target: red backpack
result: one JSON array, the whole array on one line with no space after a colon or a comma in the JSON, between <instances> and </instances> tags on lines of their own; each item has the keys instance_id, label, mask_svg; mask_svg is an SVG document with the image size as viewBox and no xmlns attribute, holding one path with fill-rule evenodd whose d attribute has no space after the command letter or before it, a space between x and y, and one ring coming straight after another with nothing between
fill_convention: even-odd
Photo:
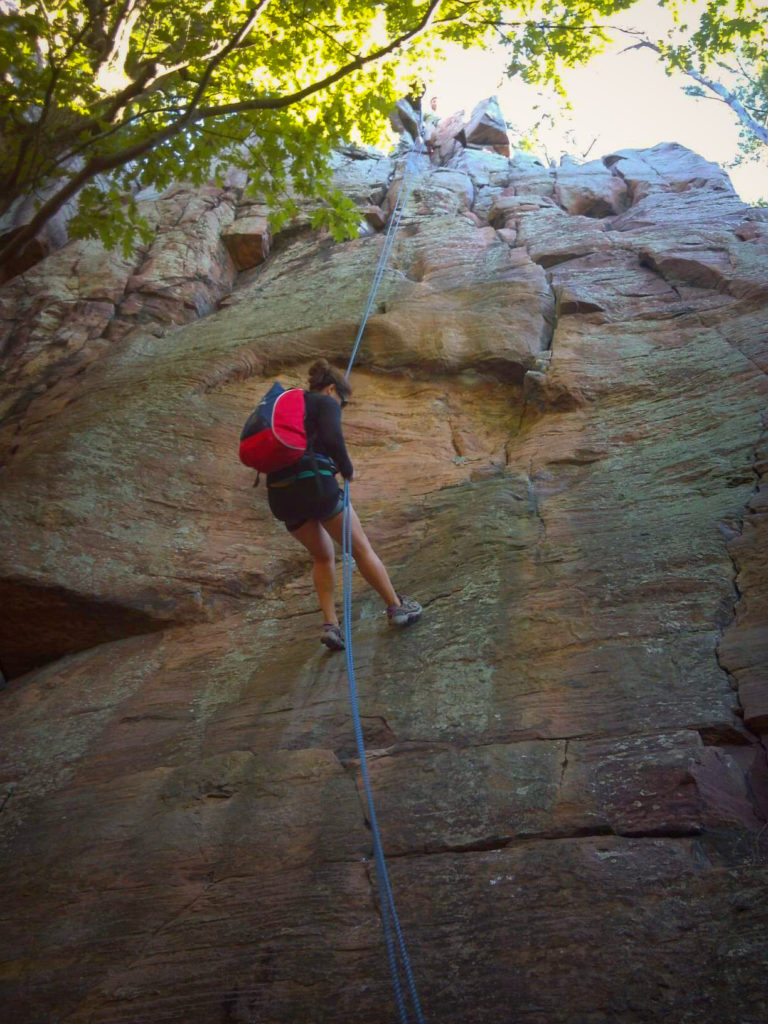
<instances>
[{"instance_id":1,"label":"red backpack","mask_svg":"<svg viewBox=\"0 0 768 1024\"><path fill-rule=\"evenodd\" d=\"M304 423L305 415L305 392L301 389L286 389L277 381L264 396L245 424L240 437L239 454L240 460L247 466L260 472L269 473L285 468L298 461L307 450L307 437Z\"/></svg>"}]
</instances>

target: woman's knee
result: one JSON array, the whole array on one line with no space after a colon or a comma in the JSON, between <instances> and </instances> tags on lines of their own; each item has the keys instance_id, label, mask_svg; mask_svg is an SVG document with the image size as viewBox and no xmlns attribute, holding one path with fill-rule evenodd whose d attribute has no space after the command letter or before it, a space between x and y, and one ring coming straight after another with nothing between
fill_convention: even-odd
<instances>
[{"instance_id":1,"label":"woman's knee","mask_svg":"<svg viewBox=\"0 0 768 1024\"><path fill-rule=\"evenodd\" d=\"M366 534L358 524L358 528L353 531L352 542L352 554L355 559L361 561L375 556L375 552L371 543Z\"/></svg>"},{"instance_id":2,"label":"woman's knee","mask_svg":"<svg viewBox=\"0 0 768 1024\"><path fill-rule=\"evenodd\" d=\"M314 563L318 565L328 565L333 566L335 558L335 554L333 542L331 538L319 522L317 525L317 534L311 552Z\"/></svg>"},{"instance_id":3,"label":"woman's knee","mask_svg":"<svg viewBox=\"0 0 768 1024\"><path fill-rule=\"evenodd\" d=\"M374 550L354 509L350 506L352 553L354 558L362 560L367 556L375 556ZM326 521L323 525L328 533L341 545L343 541L343 514L339 513L335 518Z\"/></svg>"},{"instance_id":4,"label":"woman's knee","mask_svg":"<svg viewBox=\"0 0 768 1024\"><path fill-rule=\"evenodd\" d=\"M330 550L319 550L312 553L313 565L323 568L328 567L333 568L335 561L333 548L331 546Z\"/></svg>"},{"instance_id":5,"label":"woman's knee","mask_svg":"<svg viewBox=\"0 0 768 1024\"><path fill-rule=\"evenodd\" d=\"M352 548L353 557L357 560L361 560L364 558L369 558L375 554L373 547L365 534L360 537L353 537Z\"/></svg>"}]
</instances>

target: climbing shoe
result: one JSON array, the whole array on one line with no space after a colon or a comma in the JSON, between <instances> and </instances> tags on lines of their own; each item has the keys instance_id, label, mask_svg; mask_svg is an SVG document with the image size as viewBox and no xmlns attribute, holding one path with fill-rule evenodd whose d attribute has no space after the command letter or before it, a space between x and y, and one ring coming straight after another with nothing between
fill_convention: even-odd
<instances>
[{"instance_id":1,"label":"climbing shoe","mask_svg":"<svg viewBox=\"0 0 768 1024\"><path fill-rule=\"evenodd\" d=\"M345 650L345 641L343 635L339 626L332 623L324 623L321 638L321 643L325 645L329 650Z\"/></svg>"},{"instance_id":2,"label":"climbing shoe","mask_svg":"<svg viewBox=\"0 0 768 1024\"><path fill-rule=\"evenodd\" d=\"M416 622L421 617L422 611L422 607L417 601L397 593L401 603L399 606L387 606L387 613L389 624L395 626L406 626Z\"/></svg>"}]
</instances>

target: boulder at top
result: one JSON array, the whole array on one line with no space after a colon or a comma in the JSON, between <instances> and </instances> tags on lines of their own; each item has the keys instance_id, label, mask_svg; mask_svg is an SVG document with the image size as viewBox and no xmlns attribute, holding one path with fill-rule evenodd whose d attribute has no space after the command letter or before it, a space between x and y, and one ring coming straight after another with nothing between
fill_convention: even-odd
<instances>
[{"instance_id":1,"label":"boulder at top","mask_svg":"<svg viewBox=\"0 0 768 1024\"><path fill-rule=\"evenodd\" d=\"M238 271L250 269L262 263L269 255L271 240L267 217L247 216L239 218L225 228L222 234L222 239Z\"/></svg>"},{"instance_id":2,"label":"boulder at top","mask_svg":"<svg viewBox=\"0 0 768 1024\"><path fill-rule=\"evenodd\" d=\"M564 156L556 171L554 196L557 202L570 214L582 215L601 218L622 212L628 204L627 191L627 184L621 176L612 172L602 160L593 160L583 165Z\"/></svg>"},{"instance_id":3,"label":"boulder at top","mask_svg":"<svg viewBox=\"0 0 768 1024\"><path fill-rule=\"evenodd\" d=\"M464 128L464 133L467 143L482 146L509 146L509 140L506 123L502 114L497 97L493 96L479 102L474 108Z\"/></svg>"}]
</instances>

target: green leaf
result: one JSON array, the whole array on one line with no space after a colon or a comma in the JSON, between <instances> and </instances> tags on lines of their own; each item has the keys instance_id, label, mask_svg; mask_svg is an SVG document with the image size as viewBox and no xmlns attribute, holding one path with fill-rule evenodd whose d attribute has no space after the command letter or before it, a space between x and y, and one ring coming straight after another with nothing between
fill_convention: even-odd
<instances>
[{"instance_id":1,"label":"green leaf","mask_svg":"<svg viewBox=\"0 0 768 1024\"><path fill-rule=\"evenodd\" d=\"M57 194L78 173L88 177L71 230L78 237L100 236L107 244L131 244L148 236L129 197L135 187L150 185L161 191L175 182L221 181L228 165L248 169L250 194L262 195L272 208L275 224L287 223L308 199L315 203L309 220L338 238L354 235L359 214L331 189L329 159L333 147L348 141L379 145L388 135L387 113L414 77L427 77L444 41L480 48L502 34L508 50L508 73L543 85L564 101L563 69L587 62L605 48L612 16L633 6L634 0L541 0L535 8L530 0L502 4L496 0L444 0L430 27L362 69L354 59L377 52L418 26L427 8L427 1L293 0L265 5L247 31L243 29L253 7L244 0L187 0L182 4L144 0L119 52L107 66L103 41L123 7L84 0L50 0L0 16L0 193L6 206L21 196ZM686 19L699 9L685 0L661 0L674 19L671 37L658 41L666 70L732 68L737 95L748 111L768 110L766 7L750 0L710 0L691 30L683 30ZM315 88L341 70L345 72L324 88Z\"/></svg>"}]
</instances>

